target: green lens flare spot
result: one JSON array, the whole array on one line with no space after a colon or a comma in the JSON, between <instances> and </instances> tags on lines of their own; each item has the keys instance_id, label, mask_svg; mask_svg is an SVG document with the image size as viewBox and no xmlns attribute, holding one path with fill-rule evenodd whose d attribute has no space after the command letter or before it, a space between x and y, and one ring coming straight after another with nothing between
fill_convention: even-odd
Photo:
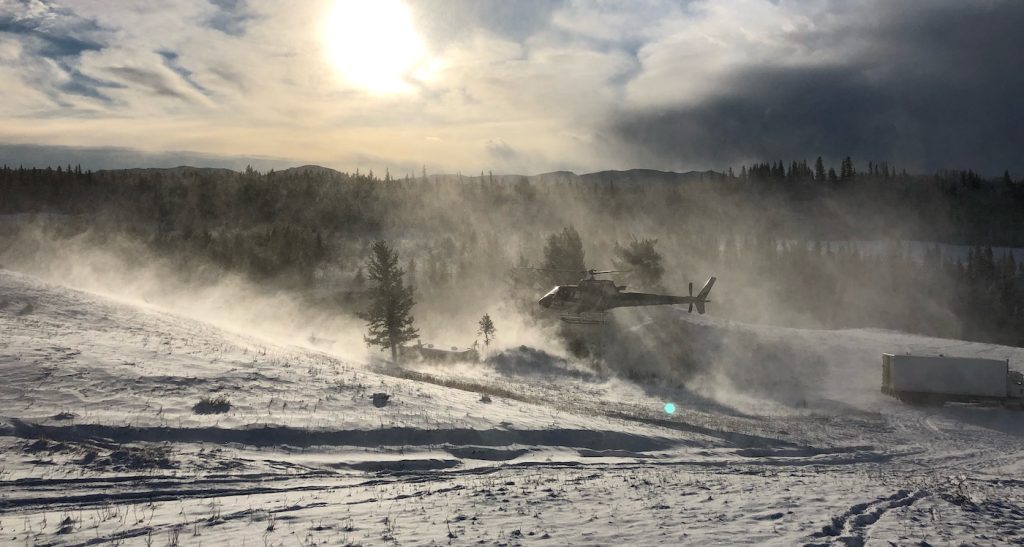
<instances>
[{"instance_id":1,"label":"green lens flare spot","mask_svg":"<svg viewBox=\"0 0 1024 547\"><path fill-rule=\"evenodd\" d=\"M664 406L664 411L668 414L674 414L676 407L673 403L666 403Z\"/></svg>"}]
</instances>

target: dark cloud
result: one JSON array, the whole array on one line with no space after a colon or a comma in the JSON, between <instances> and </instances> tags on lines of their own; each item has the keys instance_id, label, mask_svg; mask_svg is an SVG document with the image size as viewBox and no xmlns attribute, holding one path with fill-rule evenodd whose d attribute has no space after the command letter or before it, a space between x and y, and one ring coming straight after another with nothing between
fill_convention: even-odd
<instances>
[{"instance_id":1,"label":"dark cloud","mask_svg":"<svg viewBox=\"0 0 1024 547\"><path fill-rule=\"evenodd\" d=\"M245 0L208 0L216 9L215 13L206 20L205 24L210 27L232 36L244 36L247 25L254 17Z\"/></svg>"},{"instance_id":2,"label":"dark cloud","mask_svg":"<svg viewBox=\"0 0 1024 547\"><path fill-rule=\"evenodd\" d=\"M859 161L889 160L911 169L972 168L994 175L1005 169L1024 173L1024 102L1019 99L1024 82L1019 58L1024 49L1024 2L1009 0L1001 2L899 2L880 13L862 14L864 20L884 21L878 25L861 24L854 20L833 31L832 42L858 41L869 46L832 65L800 68L773 66L744 68L726 77L717 92L695 105L622 113L611 124L611 133L640 155L666 167L724 167L746 161L825 157L833 160L849 154ZM802 45L813 47L830 37L810 33Z\"/></svg>"}]
</instances>

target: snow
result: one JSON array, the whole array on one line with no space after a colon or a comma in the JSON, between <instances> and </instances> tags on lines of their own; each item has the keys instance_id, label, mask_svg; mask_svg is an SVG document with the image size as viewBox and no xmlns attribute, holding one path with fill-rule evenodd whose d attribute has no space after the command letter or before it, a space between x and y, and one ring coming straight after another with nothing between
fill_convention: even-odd
<instances>
[{"instance_id":1,"label":"snow","mask_svg":"<svg viewBox=\"0 0 1024 547\"><path fill-rule=\"evenodd\" d=\"M615 312L629 342L683 343L702 358L703 368L679 381L631 380L618 369L599 371L531 348L505 347L484 364L396 366L232 332L195 318L56 285L0 269L0 543L66 545L117 543L239 545L350 544L780 544L1024 544L1024 413L1000 408L957 405L921 408L904 405L879 393L881 352L910 352L1007 359L1019 370L1024 349L921 337L879 330L817 331L746 325L668 308ZM220 396L231 402L227 413L197 414L192 409L202 398ZM373 393L390 394L388 404L378 408L371 403ZM672 361L647 365L658 371Z\"/></svg>"}]
</instances>

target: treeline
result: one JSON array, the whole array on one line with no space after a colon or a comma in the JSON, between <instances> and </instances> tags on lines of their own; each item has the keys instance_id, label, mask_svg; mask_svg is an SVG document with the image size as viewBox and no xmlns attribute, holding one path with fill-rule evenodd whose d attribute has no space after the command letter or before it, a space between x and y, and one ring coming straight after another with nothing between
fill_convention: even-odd
<instances>
[{"instance_id":1,"label":"treeline","mask_svg":"<svg viewBox=\"0 0 1024 547\"><path fill-rule=\"evenodd\" d=\"M541 266L552 260L543 254L550 237L571 225L580 239L577 262L596 268L609 268L655 254L663 255L664 280L637 278L628 282L678 291L714 272L720 279L714 310L730 317L839 327L868 326L1020 344L1024 328L1021 267L990 247L1024 247L1024 182L1010 177L985 178L969 170L913 176L883 161L856 167L850 158L830 167L819 159L767 162L719 172L671 173L639 171L523 176L427 176L395 178L309 167L267 172L183 168L89 172L72 165L43 169L0 167L0 214L15 219L0 223L0 252L14 241L23 219L45 219L58 238L87 231L124 235L145 242L154 252L178 258L184 268L209 264L265 282L299 288L357 292L366 284L362 269L374 240L393 241L403 260L402 267L424 301L455 310L465 301L502 297L512 266ZM905 244L879 253L859 243L888 240L976 246L966 257L934 248L927 253L910 252Z\"/></svg>"},{"instance_id":2,"label":"treeline","mask_svg":"<svg viewBox=\"0 0 1024 547\"><path fill-rule=\"evenodd\" d=\"M858 178L858 172L855 167L852 159L847 155L841 162L838 174L833 167L829 167L827 171L823 159L819 156L814 163L813 170L806 160L793 161L787 166L782 161L757 163L750 166L741 166L739 179L778 180L794 182L836 182L852 180ZM868 162L867 171L861 177L885 180L911 178L904 169L899 175L895 167L890 167L888 162L875 163ZM735 177L734 172L731 167L727 172L728 176Z\"/></svg>"}]
</instances>

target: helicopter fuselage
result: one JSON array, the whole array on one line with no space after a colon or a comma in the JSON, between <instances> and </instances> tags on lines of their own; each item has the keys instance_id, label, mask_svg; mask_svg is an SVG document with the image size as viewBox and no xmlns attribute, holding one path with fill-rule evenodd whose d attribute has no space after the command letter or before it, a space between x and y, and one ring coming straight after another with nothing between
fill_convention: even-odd
<instances>
[{"instance_id":1,"label":"helicopter fuselage","mask_svg":"<svg viewBox=\"0 0 1024 547\"><path fill-rule=\"evenodd\" d=\"M585 279L574 285L565 285L557 286L540 299L539 303L542 307L555 310L576 312L603 311L614 306L615 301L625 286L616 286L612 280Z\"/></svg>"},{"instance_id":2,"label":"helicopter fuselage","mask_svg":"<svg viewBox=\"0 0 1024 547\"><path fill-rule=\"evenodd\" d=\"M547 309L575 314L594 312L604 312L612 308L623 307L662 305L689 304L691 311L695 305L699 313L704 313L704 306L708 302L707 297L715 281L713 276L697 296L692 296L692 283L690 288L691 296L679 296L625 292L625 286L616 284L612 281L590 278L581 280L578 284L556 286L539 300L539 305Z\"/></svg>"}]
</instances>

